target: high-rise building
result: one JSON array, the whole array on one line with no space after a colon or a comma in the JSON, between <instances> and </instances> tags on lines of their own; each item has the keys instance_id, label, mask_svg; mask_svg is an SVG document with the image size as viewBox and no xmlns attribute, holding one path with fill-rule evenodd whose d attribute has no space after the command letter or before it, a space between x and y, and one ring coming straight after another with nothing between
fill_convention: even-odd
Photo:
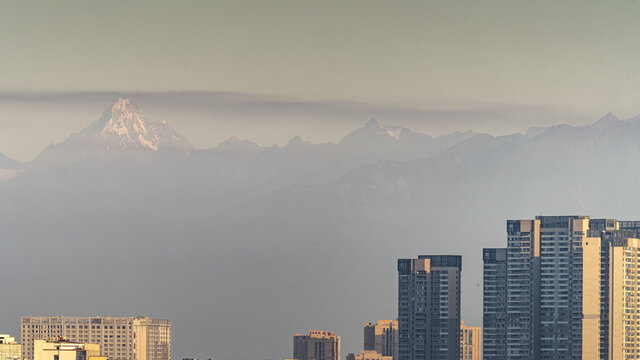
<instances>
[{"instance_id":1,"label":"high-rise building","mask_svg":"<svg viewBox=\"0 0 640 360\"><path fill-rule=\"evenodd\" d=\"M34 360L107 360L105 356L100 356L100 345L96 344L89 344L77 343L60 338L55 340L43 340L39 339L34 341Z\"/></svg>"},{"instance_id":2,"label":"high-rise building","mask_svg":"<svg viewBox=\"0 0 640 360\"><path fill-rule=\"evenodd\" d=\"M399 290L398 305L399 353L399 360L458 360L460 353L460 289L462 262L461 256L441 255L422 255L415 259L398 259Z\"/></svg>"},{"instance_id":3,"label":"high-rise building","mask_svg":"<svg viewBox=\"0 0 640 360\"><path fill-rule=\"evenodd\" d=\"M171 360L171 320L151 319L147 317L67 317L63 316L49 317L35 317L25 316L21 318L22 348L22 356L24 360L34 360L34 341L63 337L73 342L82 343L94 343L100 345L101 355L107 357L111 360Z\"/></svg>"},{"instance_id":4,"label":"high-rise building","mask_svg":"<svg viewBox=\"0 0 640 360\"><path fill-rule=\"evenodd\" d=\"M585 216L540 216L533 220L513 220L507 222L507 354L510 359L577 359L592 358L600 353L599 344L600 326L599 322L600 300L599 295L600 273L600 243L596 239L588 240L589 218ZM598 296L582 296L596 290Z\"/></svg>"},{"instance_id":5,"label":"high-rise building","mask_svg":"<svg viewBox=\"0 0 640 360\"><path fill-rule=\"evenodd\" d=\"M634 353L634 346L640 338L634 338L636 331L630 322L638 311L636 299L637 268L633 265L638 252L636 242L639 222L619 222L614 219L591 219L586 216L539 216L532 220L508 220L507 225L507 249L484 249L484 340L483 349L485 360L503 358L510 359L618 359ZM506 338L506 356L500 357L501 349L498 339ZM506 313L506 329L500 318ZM500 256L506 250L506 265ZM616 350L621 357L611 357ZM506 292L500 289L506 282Z\"/></svg>"},{"instance_id":6,"label":"high-rise building","mask_svg":"<svg viewBox=\"0 0 640 360\"><path fill-rule=\"evenodd\" d=\"M17 343L15 340L15 338L7 334L0 334L0 360L21 360L22 356L21 344Z\"/></svg>"},{"instance_id":7,"label":"high-rise building","mask_svg":"<svg viewBox=\"0 0 640 360\"><path fill-rule=\"evenodd\" d=\"M364 350L371 350L376 351L383 356L391 356L395 360L399 360L398 349L398 320L379 320L375 323L368 323L364 325Z\"/></svg>"},{"instance_id":8,"label":"high-rise building","mask_svg":"<svg viewBox=\"0 0 640 360\"><path fill-rule=\"evenodd\" d=\"M505 360L507 355L506 350L507 308L507 257L505 248L489 248L483 250L483 259L484 263L483 270L483 304L482 351L484 360Z\"/></svg>"},{"instance_id":9,"label":"high-rise building","mask_svg":"<svg viewBox=\"0 0 640 360\"><path fill-rule=\"evenodd\" d=\"M171 324L170 320L158 319L153 319L146 317L133 318L134 355L133 360L170 360L171 356Z\"/></svg>"},{"instance_id":10,"label":"high-rise building","mask_svg":"<svg viewBox=\"0 0 640 360\"><path fill-rule=\"evenodd\" d=\"M611 231L605 235L610 239L609 248L609 266L606 298L607 308L607 327L604 338L608 340L607 359L621 359L640 358L640 323L639 319L640 309L640 242L637 234L631 234L625 231Z\"/></svg>"},{"instance_id":11,"label":"high-rise building","mask_svg":"<svg viewBox=\"0 0 640 360\"><path fill-rule=\"evenodd\" d=\"M482 356L481 351L481 337L482 327L477 327L467 326L461 321L460 330L460 360L481 360Z\"/></svg>"},{"instance_id":12,"label":"high-rise building","mask_svg":"<svg viewBox=\"0 0 640 360\"><path fill-rule=\"evenodd\" d=\"M354 360L393 360L392 356L384 356L382 355L378 352L374 350L364 350L359 353L359 354L354 356Z\"/></svg>"},{"instance_id":13,"label":"high-rise building","mask_svg":"<svg viewBox=\"0 0 640 360\"><path fill-rule=\"evenodd\" d=\"M302 334L294 334L294 341L293 358L297 360L340 360L340 336L334 333L326 331L315 331L311 330L308 335Z\"/></svg>"}]
</instances>

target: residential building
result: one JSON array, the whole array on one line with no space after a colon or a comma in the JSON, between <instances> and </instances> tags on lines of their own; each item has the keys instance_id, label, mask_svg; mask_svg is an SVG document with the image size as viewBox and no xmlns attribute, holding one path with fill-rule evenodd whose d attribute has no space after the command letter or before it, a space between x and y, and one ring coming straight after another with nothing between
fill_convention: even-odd
<instances>
[{"instance_id":1,"label":"residential building","mask_svg":"<svg viewBox=\"0 0 640 360\"><path fill-rule=\"evenodd\" d=\"M507 255L506 248L489 248L483 250L483 311L482 344L482 355L485 360L503 360L507 358L506 347L507 323Z\"/></svg>"},{"instance_id":2,"label":"residential building","mask_svg":"<svg viewBox=\"0 0 640 360\"><path fill-rule=\"evenodd\" d=\"M63 338L59 338L55 340L34 340L34 360L107 360L107 358L100 355L100 345L96 344L86 344L69 341Z\"/></svg>"},{"instance_id":3,"label":"residential building","mask_svg":"<svg viewBox=\"0 0 640 360\"><path fill-rule=\"evenodd\" d=\"M482 356L481 337L482 328L480 327L466 326L464 322L461 322L460 327L460 360L481 360Z\"/></svg>"},{"instance_id":4,"label":"residential building","mask_svg":"<svg viewBox=\"0 0 640 360\"><path fill-rule=\"evenodd\" d=\"M34 340L64 337L70 341L80 343L94 343L100 345L101 355L107 357L111 360L171 360L171 321L162 319L151 319L147 317L104 317L100 316L90 317L67 317L63 316L47 317L37 317L25 316L21 318L22 348L22 356L24 360L34 360Z\"/></svg>"},{"instance_id":5,"label":"residential building","mask_svg":"<svg viewBox=\"0 0 640 360\"><path fill-rule=\"evenodd\" d=\"M326 331L319 331L311 330L308 335L302 334L295 334L294 339L293 358L299 360L341 360L340 355L340 336L334 333Z\"/></svg>"},{"instance_id":6,"label":"residential building","mask_svg":"<svg viewBox=\"0 0 640 360\"><path fill-rule=\"evenodd\" d=\"M377 320L377 323L368 323L364 325L364 350L371 350L376 351L383 356L391 356L395 360L399 360L398 347L398 320Z\"/></svg>"},{"instance_id":7,"label":"residential building","mask_svg":"<svg viewBox=\"0 0 640 360\"><path fill-rule=\"evenodd\" d=\"M608 336L603 336L608 342L608 359L635 359L640 358L640 321L638 321L640 310L640 273L640 241L635 233L631 234L625 231L613 231L605 235L610 239L609 254L608 285L607 289L608 327L604 333Z\"/></svg>"},{"instance_id":8,"label":"residential building","mask_svg":"<svg viewBox=\"0 0 640 360\"><path fill-rule=\"evenodd\" d=\"M398 259L399 288L398 303L399 360L458 360L460 353L460 288L462 264L462 256L442 255L422 255L415 259Z\"/></svg>"},{"instance_id":9,"label":"residential building","mask_svg":"<svg viewBox=\"0 0 640 360\"><path fill-rule=\"evenodd\" d=\"M153 319L146 317L133 318L134 354L133 360L171 360L171 324L170 320L158 319Z\"/></svg>"},{"instance_id":10,"label":"residential building","mask_svg":"<svg viewBox=\"0 0 640 360\"><path fill-rule=\"evenodd\" d=\"M0 334L0 360L21 360L22 356L21 344L17 343L15 340L15 338L10 335L6 334Z\"/></svg>"},{"instance_id":11,"label":"residential building","mask_svg":"<svg viewBox=\"0 0 640 360\"><path fill-rule=\"evenodd\" d=\"M640 325L636 328L635 314L639 313L637 295L640 290L637 286L638 233L640 222L609 219L591 219L587 216L539 216L532 220L507 220L507 249L484 249L484 306L484 338L483 351L485 359L531 359L535 360L576 359L617 359L638 357L636 346L640 338ZM506 339L506 356L501 356L503 349L500 345L500 338ZM506 265L503 255L506 250ZM502 288L506 282L506 293ZM502 319L506 313L506 322Z\"/></svg>"}]
</instances>

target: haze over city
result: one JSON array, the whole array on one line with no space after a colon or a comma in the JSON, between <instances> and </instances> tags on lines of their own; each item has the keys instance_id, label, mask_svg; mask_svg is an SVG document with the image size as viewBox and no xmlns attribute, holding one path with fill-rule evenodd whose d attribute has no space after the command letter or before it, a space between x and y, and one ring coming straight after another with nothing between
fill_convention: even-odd
<instances>
[{"instance_id":1,"label":"haze over city","mask_svg":"<svg viewBox=\"0 0 640 360\"><path fill-rule=\"evenodd\" d=\"M556 215L590 215L592 231L600 219L639 220L640 96L638 2L629 1L512 2L487 0L473 2L299 1L109 1L11 2L0 3L0 227L3 299L0 314L0 334L21 335L24 317L51 316L84 317L111 316L133 326L138 316L171 322L171 357L228 360L292 358L293 334L319 330L340 334L342 356L361 351L364 324L399 317L399 259L412 259L421 267L420 255L461 255L460 317L468 326L483 326L483 249L507 247L506 221ZM638 231L624 223L613 230Z\"/></svg>"}]
</instances>

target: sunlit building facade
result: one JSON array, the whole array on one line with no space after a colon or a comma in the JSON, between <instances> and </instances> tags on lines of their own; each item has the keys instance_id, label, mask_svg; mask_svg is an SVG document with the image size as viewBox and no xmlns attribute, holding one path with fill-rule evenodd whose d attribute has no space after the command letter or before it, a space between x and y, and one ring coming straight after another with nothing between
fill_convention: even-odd
<instances>
[{"instance_id":1,"label":"sunlit building facade","mask_svg":"<svg viewBox=\"0 0 640 360\"><path fill-rule=\"evenodd\" d=\"M24 360L34 360L34 340L64 337L70 341L81 343L92 343L100 345L101 355L107 357L111 360L171 360L171 320L153 319L146 317L68 317L63 316L49 317L37 317L25 316L21 318L22 348L22 355Z\"/></svg>"},{"instance_id":2,"label":"sunlit building facade","mask_svg":"<svg viewBox=\"0 0 640 360\"><path fill-rule=\"evenodd\" d=\"M353 360L393 360L392 356L384 356L382 355L378 352L374 350L363 350L358 354L354 356Z\"/></svg>"},{"instance_id":3,"label":"sunlit building facade","mask_svg":"<svg viewBox=\"0 0 640 360\"><path fill-rule=\"evenodd\" d=\"M375 323L368 323L364 325L364 350L371 350L376 351L383 356L391 356L394 360L398 360L398 320L379 320Z\"/></svg>"},{"instance_id":4,"label":"sunlit building facade","mask_svg":"<svg viewBox=\"0 0 640 360\"><path fill-rule=\"evenodd\" d=\"M0 360L21 360L22 356L22 352L21 345L15 341L15 338L10 335L6 334L0 334Z\"/></svg>"},{"instance_id":5,"label":"sunlit building facade","mask_svg":"<svg viewBox=\"0 0 640 360\"><path fill-rule=\"evenodd\" d=\"M96 344L84 344L66 340L61 338L56 340L34 340L34 360L107 360L107 358L100 355L100 345Z\"/></svg>"},{"instance_id":6,"label":"sunlit building facade","mask_svg":"<svg viewBox=\"0 0 640 360\"><path fill-rule=\"evenodd\" d=\"M460 360L482 360L482 355L481 338L482 328L480 327L467 326L464 322L461 322L460 329Z\"/></svg>"},{"instance_id":7,"label":"sunlit building facade","mask_svg":"<svg viewBox=\"0 0 640 360\"><path fill-rule=\"evenodd\" d=\"M341 360L340 355L340 336L332 332L312 330L307 334L294 334L294 341L293 358L297 360Z\"/></svg>"}]
</instances>

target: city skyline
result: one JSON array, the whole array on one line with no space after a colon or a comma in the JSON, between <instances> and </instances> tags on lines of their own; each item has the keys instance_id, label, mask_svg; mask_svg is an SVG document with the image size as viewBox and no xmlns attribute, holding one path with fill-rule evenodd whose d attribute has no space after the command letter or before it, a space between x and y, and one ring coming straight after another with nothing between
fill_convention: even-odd
<instances>
[{"instance_id":1,"label":"city skyline","mask_svg":"<svg viewBox=\"0 0 640 360\"><path fill-rule=\"evenodd\" d=\"M147 338L163 337L145 354L134 352L145 345L114 323L114 344L84 328L75 341L98 340L109 360L157 360L161 358L213 360L281 359L292 357L292 336L325 331L339 337L340 360L400 360L425 354L450 359L477 355L477 330L482 323L485 359L583 357L635 350L635 323L621 329L617 314L638 310L627 306L635 289L611 295L634 269L636 238L626 232L640 230L640 165L640 78L637 16L640 2L624 0L515 2L506 0L389 2L384 0L239 0L235 1L9 0L0 2L0 252L2 301L0 309L0 332L22 342L22 316L60 316L78 321L89 319L132 321L138 313L170 324L136 324ZM336 340L309 341L308 353L337 351ZM529 249L521 229L540 225L538 248ZM430 297L428 318L410 292ZM24 360L32 360L32 342L25 332ZM455 266L434 266L447 256L459 259ZM422 280L436 284L442 293L423 288ZM400 289L400 282L413 279L419 283Z\"/></svg>"}]
</instances>

